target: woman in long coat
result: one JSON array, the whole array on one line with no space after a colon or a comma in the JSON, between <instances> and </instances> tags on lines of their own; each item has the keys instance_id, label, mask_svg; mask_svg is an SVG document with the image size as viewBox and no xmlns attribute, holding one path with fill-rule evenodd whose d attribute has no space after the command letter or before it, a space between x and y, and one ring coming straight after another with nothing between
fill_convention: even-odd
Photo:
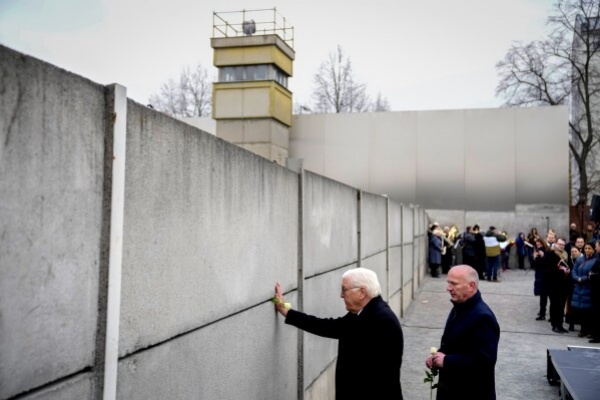
<instances>
[{"instance_id":1,"label":"woman in long coat","mask_svg":"<svg viewBox=\"0 0 600 400\"><path fill-rule=\"evenodd\" d=\"M583 337L591 334L591 315L592 305L590 280L589 275L597 259L596 253L592 244L588 243L584 245L584 257L578 258L571 272L572 279L574 284L571 302L571 312L575 318L581 325L581 329L578 336Z\"/></svg>"},{"instance_id":2,"label":"woman in long coat","mask_svg":"<svg viewBox=\"0 0 600 400\"><path fill-rule=\"evenodd\" d=\"M428 261L431 274L432 277L438 277L439 275L438 270L442 260L442 250L443 244L441 236L444 235L443 230L436 226L432 232L429 239L428 256Z\"/></svg>"},{"instance_id":3,"label":"woman in long coat","mask_svg":"<svg viewBox=\"0 0 600 400\"><path fill-rule=\"evenodd\" d=\"M543 241L538 238L534 242L531 265L535 272L534 289L534 296L540 296L540 306L538 315L536 320L545 320L545 318L548 300L548 289L547 276L544 259L545 252L548 250Z\"/></svg>"}]
</instances>

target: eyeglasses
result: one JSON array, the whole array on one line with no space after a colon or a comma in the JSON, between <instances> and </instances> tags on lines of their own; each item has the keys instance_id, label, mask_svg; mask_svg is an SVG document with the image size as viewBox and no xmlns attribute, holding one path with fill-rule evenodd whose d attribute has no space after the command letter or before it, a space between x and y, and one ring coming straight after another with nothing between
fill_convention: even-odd
<instances>
[{"instance_id":1,"label":"eyeglasses","mask_svg":"<svg viewBox=\"0 0 600 400\"><path fill-rule=\"evenodd\" d=\"M349 290L355 289L359 289L362 287L354 287L346 288L342 286L341 289L341 293L344 294Z\"/></svg>"}]
</instances>

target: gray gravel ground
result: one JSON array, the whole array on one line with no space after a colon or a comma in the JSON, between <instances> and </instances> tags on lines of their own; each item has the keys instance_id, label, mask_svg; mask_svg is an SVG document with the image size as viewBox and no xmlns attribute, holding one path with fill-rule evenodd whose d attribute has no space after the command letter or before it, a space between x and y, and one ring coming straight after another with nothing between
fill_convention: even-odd
<instances>
[{"instance_id":1,"label":"gray gravel ground","mask_svg":"<svg viewBox=\"0 0 600 400\"><path fill-rule=\"evenodd\" d=\"M533 296L533 270L507 270L501 274L501 283L482 281L479 288L483 298L491 308L497 317L501 330L498 359L496 367L496 391L498 400L544 400L559 399L558 386L553 386L548 383L546 375L547 367L547 349L567 349L568 345L600 347L598 344L590 344L587 338L577 338L578 324L575 332L560 334L552 332L549 321L535 321L539 307L539 297ZM404 398L408 400L428 400L430 395L429 383L423 383L426 368L424 362L431 346L439 347L445 321L451 306L449 294L445 291L446 285L446 274L438 278L426 277L422 286L401 322L404 334L405 346L401 376Z\"/></svg>"}]
</instances>

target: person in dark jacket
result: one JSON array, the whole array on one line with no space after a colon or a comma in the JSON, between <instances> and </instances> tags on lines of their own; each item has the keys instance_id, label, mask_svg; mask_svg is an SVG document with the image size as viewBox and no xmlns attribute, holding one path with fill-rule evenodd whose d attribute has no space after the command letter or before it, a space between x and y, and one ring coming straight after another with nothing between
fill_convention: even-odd
<instances>
[{"instance_id":1,"label":"person in dark jacket","mask_svg":"<svg viewBox=\"0 0 600 400\"><path fill-rule=\"evenodd\" d=\"M534 285L534 296L540 296L539 307L539 311L536 320L545 320L548 301L549 296L548 291L548 286L549 286L545 262L544 258L546 251L549 251L542 239L539 238L534 241L534 249L533 249L531 265L535 272Z\"/></svg>"},{"instance_id":2,"label":"person in dark jacket","mask_svg":"<svg viewBox=\"0 0 600 400\"><path fill-rule=\"evenodd\" d=\"M461 239L464 245L462 249L462 263L470 266L476 269L475 239L476 240L475 236L472 230L471 226L467 226L466 230L463 234Z\"/></svg>"},{"instance_id":3,"label":"person in dark jacket","mask_svg":"<svg viewBox=\"0 0 600 400\"><path fill-rule=\"evenodd\" d=\"M500 333L500 327L493 312L483 300L478 288L479 280L476 270L466 265L459 265L450 269L447 279L448 284L447 288L454 306L448 317L442 338L439 351L427 357L425 363L428 368L439 368L439 385L437 389L437 400L496 400L495 383L495 371Z\"/></svg>"},{"instance_id":4,"label":"person in dark jacket","mask_svg":"<svg viewBox=\"0 0 600 400\"><path fill-rule=\"evenodd\" d=\"M548 291L550 303L550 320L552 327L552 331L556 333L567 333L568 331L563 327L564 317L564 313L570 280L571 271L567 263L568 256L564 250L565 242L565 238L557 238L552 249L546 252L544 256L546 272L548 279Z\"/></svg>"},{"instance_id":5,"label":"person in dark jacket","mask_svg":"<svg viewBox=\"0 0 600 400\"><path fill-rule=\"evenodd\" d=\"M276 310L285 317L285 323L316 335L338 340L338 353L335 380L336 400L367 399L402 399L402 392L400 380L400 374L403 352L403 333L398 318L381 296L381 289L376 273L366 268L354 268L343 273L341 293L348 313L341 318L319 318L286 307L279 282L275 285Z\"/></svg>"},{"instance_id":6,"label":"person in dark jacket","mask_svg":"<svg viewBox=\"0 0 600 400\"><path fill-rule=\"evenodd\" d=\"M591 343L600 343L600 257L599 256L588 276L589 276L591 289L591 301L592 305L591 312L591 330L592 338L588 341ZM600 255L600 246L600 241L595 241L595 252Z\"/></svg>"},{"instance_id":7,"label":"person in dark jacket","mask_svg":"<svg viewBox=\"0 0 600 400\"><path fill-rule=\"evenodd\" d=\"M485 243L483 235L480 231L480 227L476 224L473 228L473 233L475 240L473 245L475 253L475 265L471 265L477 270L480 281L481 280L485 279L484 273L486 265L486 254Z\"/></svg>"},{"instance_id":8,"label":"person in dark jacket","mask_svg":"<svg viewBox=\"0 0 600 400\"><path fill-rule=\"evenodd\" d=\"M444 236L443 230L439 227L435 226L432 230L429 237L428 256L428 261L430 272L432 277L439 277L439 268L441 264L442 260L443 240L442 236Z\"/></svg>"},{"instance_id":9,"label":"person in dark jacket","mask_svg":"<svg viewBox=\"0 0 600 400\"><path fill-rule=\"evenodd\" d=\"M515 241L515 245L518 262L518 268L522 270L525 269L525 264L524 260L527 255L526 242L525 236L523 232L519 232L519 233L516 240Z\"/></svg>"},{"instance_id":10,"label":"person in dark jacket","mask_svg":"<svg viewBox=\"0 0 600 400\"><path fill-rule=\"evenodd\" d=\"M570 304L570 310L573 315L573 320L581 324L581 329L578 336L583 337L591 334L591 310L592 306L591 299L591 289L589 275L593 267L597 260L597 256L594 249L593 245L588 243L584 247L584 256L577 259L571 271L571 277L574 284Z\"/></svg>"}]
</instances>

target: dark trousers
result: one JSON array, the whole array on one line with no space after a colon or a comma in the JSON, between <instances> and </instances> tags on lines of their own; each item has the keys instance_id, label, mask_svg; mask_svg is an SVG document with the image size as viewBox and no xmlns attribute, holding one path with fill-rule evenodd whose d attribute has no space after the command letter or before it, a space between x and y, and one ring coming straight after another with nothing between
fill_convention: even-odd
<instances>
[{"instance_id":1,"label":"dark trousers","mask_svg":"<svg viewBox=\"0 0 600 400\"><path fill-rule=\"evenodd\" d=\"M486 277L488 281L493 280L497 280L497 275L500 263L500 255L497 256L487 257L486 272Z\"/></svg>"},{"instance_id":2,"label":"dark trousers","mask_svg":"<svg viewBox=\"0 0 600 400\"><path fill-rule=\"evenodd\" d=\"M439 275L439 268L440 264L434 264L430 263L429 266L432 278L433 277L438 277Z\"/></svg>"},{"instance_id":3,"label":"dark trousers","mask_svg":"<svg viewBox=\"0 0 600 400\"><path fill-rule=\"evenodd\" d=\"M518 265L519 269L525 269L524 266L525 255L517 254L518 260Z\"/></svg>"},{"instance_id":4,"label":"dark trousers","mask_svg":"<svg viewBox=\"0 0 600 400\"><path fill-rule=\"evenodd\" d=\"M539 316L544 317L546 316L546 312L548 300L548 293L544 290L542 290L540 294L540 305Z\"/></svg>"},{"instance_id":5,"label":"dark trousers","mask_svg":"<svg viewBox=\"0 0 600 400\"><path fill-rule=\"evenodd\" d=\"M488 258L484 256L478 257L476 255L475 262L474 260L475 265L474 267L479 275L479 279L482 280L486 277L485 276L484 274L486 269L486 258Z\"/></svg>"},{"instance_id":6,"label":"dark trousers","mask_svg":"<svg viewBox=\"0 0 600 400\"><path fill-rule=\"evenodd\" d=\"M563 327L564 315L564 310L566 302L566 293L562 290L553 289L550 294L550 321L553 327Z\"/></svg>"}]
</instances>

